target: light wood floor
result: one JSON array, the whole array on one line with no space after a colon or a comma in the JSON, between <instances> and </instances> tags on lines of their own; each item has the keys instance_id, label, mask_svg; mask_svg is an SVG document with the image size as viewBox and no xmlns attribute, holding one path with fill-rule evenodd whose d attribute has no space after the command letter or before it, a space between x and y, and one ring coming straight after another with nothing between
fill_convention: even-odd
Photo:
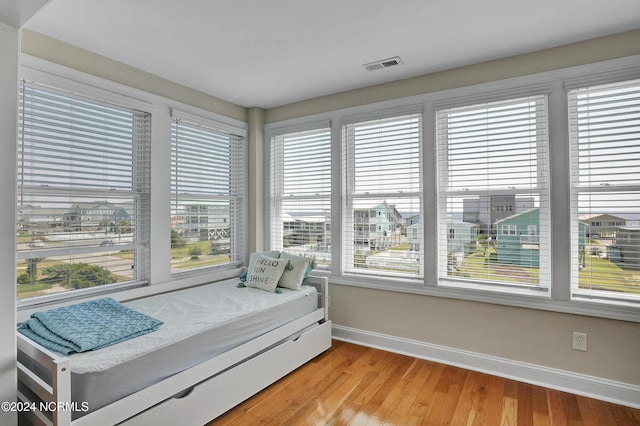
<instances>
[{"instance_id":1,"label":"light wood floor","mask_svg":"<svg viewBox=\"0 0 640 426\"><path fill-rule=\"evenodd\" d=\"M640 425L640 410L634 409L476 372L338 341L334 341L331 349L212 422L207 426L238 425L407 425L426 424L479 425Z\"/></svg>"}]
</instances>

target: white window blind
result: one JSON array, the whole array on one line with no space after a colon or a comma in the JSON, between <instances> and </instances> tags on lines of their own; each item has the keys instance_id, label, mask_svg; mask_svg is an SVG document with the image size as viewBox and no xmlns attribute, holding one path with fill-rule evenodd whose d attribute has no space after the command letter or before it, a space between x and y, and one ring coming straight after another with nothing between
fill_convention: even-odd
<instances>
[{"instance_id":1,"label":"white window blind","mask_svg":"<svg viewBox=\"0 0 640 426\"><path fill-rule=\"evenodd\" d=\"M640 80L579 88L568 92L571 149L572 203L572 279L574 296L587 295L640 300Z\"/></svg>"},{"instance_id":2,"label":"white window blind","mask_svg":"<svg viewBox=\"0 0 640 426\"><path fill-rule=\"evenodd\" d=\"M546 95L520 98L441 110L436 113L439 205L438 209L439 273L441 283L462 283L466 280L494 284L509 284L521 286L548 287L550 280L550 262L547 106ZM456 239L446 239L451 229L455 230Z\"/></svg>"},{"instance_id":3,"label":"white window blind","mask_svg":"<svg viewBox=\"0 0 640 426\"><path fill-rule=\"evenodd\" d=\"M142 284L148 281L149 267L150 114L105 103L23 80L20 87L17 194L17 264L18 298L26 298L118 283Z\"/></svg>"},{"instance_id":4,"label":"white window blind","mask_svg":"<svg viewBox=\"0 0 640 426\"><path fill-rule=\"evenodd\" d=\"M244 165L244 137L225 130L214 129L198 123L193 123L177 118L172 124L171 179L171 272L175 273L220 265L235 265L243 261L244 251L244 190L246 169Z\"/></svg>"},{"instance_id":5,"label":"white window blind","mask_svg":"<svg viewBox=\"0 0 640 426\"><path fill-rule=\"evenodd\" d=\"M343 267L346 272L387 276L401 276L414 278L422 276L422 211L421 207L422 193L421 170L421 113L409 114L363 121L344 125L342 129L343 155L344 162L343 173L344 192L343 211Z\"/></svg>"},{"instance_id":6,"label":"white window blind","mask_svg":"<svg viewBox=\"0 0 640 426\"><path fill-rule=\"evenodd\" d=\"M270 155L271 159L271 248L315 258L318 269L330 269L331 265L330 249L331 243L331 131L329 127L275 135L271 139Z\"/></svg>"}]
</instances>

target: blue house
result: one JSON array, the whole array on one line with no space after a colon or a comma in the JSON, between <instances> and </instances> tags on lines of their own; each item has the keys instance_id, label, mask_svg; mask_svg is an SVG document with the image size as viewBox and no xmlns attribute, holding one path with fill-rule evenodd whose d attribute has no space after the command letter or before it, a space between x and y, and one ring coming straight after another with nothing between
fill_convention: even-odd
<instances>
[{"instance_id":1,"label":"blue house","mask_svg":"<svg viewBox=\"0 0 640 426\"><path fill-rule=\"evenodd\" d=\"M421 214L417 214L406 218L404 222L406 232L407 242L409 243L411 251L417 251L420 249L420 245L422 241L422 234L421 230L422 226L421 221Z\"/></svg>"},{"instance_id":2,"label":"blue house","mask_svg":"<svg viewBox=\"0 0 640 426\"><path fill-rule=\"evenodd\" d=\"M534 208L521 213L510 216L496 222L497 256L497 263L510 264L526 267L539 267L539 225L540 221L539 214L539 208Z\"/></svg>"},{"instance_id":3,"label":"blue house","mask_svg":"<svg viewBox=\"0 0 640 426\"><path fill-rule=\"evenodd\" d=\"M479 231L479 226L476 224L459 221L447 220L447 252L453 255L461 262L468 255L477 250L477 238ZM420 215L415 215L405 219L407 241L410 245L410 250L419 250L422 236L421 229L422 225Z\"/></svg>"},{"instance_id":4,"label":"blue house","mask_svg":"<svg viewBox=\"0 0 640 426\"><path fill-rule=\"evenodd\" d=\"M615 231L615 235L611 245L607 245L607 257L610 261L630 267L640 267L640 226L619 226Z\"/></svg>"},{"instance_id":5,"label":"blue house","mask_svg":"<svg viewBox=\"0 0 640 426\"><path fill-rule=\"evenodd\" d=\"M394 205L390 205L385 201L373 207L365 209L354 209L354 242L358 245L368 247L373 250L378 250L387 248L396 245L400 242L402 217Z\"/></svg>"},{"instance_id":6,"label":"blue house","mask_svg":"<svg viewBox=\"0 0 640 426\"><path fill-rule=\"evenodd\" d=\"M475 251L477 247L477 238L479 227L477 224L463 222L461 221L447 221L447 251L450 253L454 252L464 254L462 255L467 256Z\"/></svg>"},{"instance_id":7,"label":"blue house","mask_svg":"<svg viewBox=\"0 0 640 426\"><path fill-rule=\"evenodd\" d=\"M524 267L540 267L540 261L539 253L540 247L540 215L539 208L534 208L524 212L510 216L496 222L497 256L497 263L518 265ZM579 224L579 236L578 243L580 259L580 265L584 264L587 225L581 222Z\"/></svg>"}]
</instances>

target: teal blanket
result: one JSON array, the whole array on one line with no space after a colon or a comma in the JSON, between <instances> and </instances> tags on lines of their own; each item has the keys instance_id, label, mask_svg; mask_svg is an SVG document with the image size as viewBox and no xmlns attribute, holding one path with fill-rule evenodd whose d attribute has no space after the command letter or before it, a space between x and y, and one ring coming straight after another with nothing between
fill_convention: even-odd
<instances>
[{"instance_id":1,"label":"teal blanket","mask_svg":"<svg viewBox=\"0 0 640 426\"><path fill-rule=\"evenodd\" d=\"M74 353L100 349L156 330L164 323L125 306L111 298L103 298L32 314L29 319L18 326L18 331L32 340L47 348L67 355Z\"/></svg>"}]
</instances>

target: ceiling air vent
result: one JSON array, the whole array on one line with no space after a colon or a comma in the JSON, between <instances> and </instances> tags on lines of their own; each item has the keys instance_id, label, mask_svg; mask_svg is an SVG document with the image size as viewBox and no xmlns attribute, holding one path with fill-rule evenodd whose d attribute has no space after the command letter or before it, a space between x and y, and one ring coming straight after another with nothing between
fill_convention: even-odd
<instances>
[{"instance_id":1,"label":"ceiling air vent","mask_svg":"<svg viewBox=\"0 0 640 426\"><path fill-rule=\"evenodd\" d=\"M396 57L389 58L362 65L367 71L372 71L376 70L390 67L398 65L403 64L403 62L400 58L396 56Z\"/></svg>"}]
</instances>

